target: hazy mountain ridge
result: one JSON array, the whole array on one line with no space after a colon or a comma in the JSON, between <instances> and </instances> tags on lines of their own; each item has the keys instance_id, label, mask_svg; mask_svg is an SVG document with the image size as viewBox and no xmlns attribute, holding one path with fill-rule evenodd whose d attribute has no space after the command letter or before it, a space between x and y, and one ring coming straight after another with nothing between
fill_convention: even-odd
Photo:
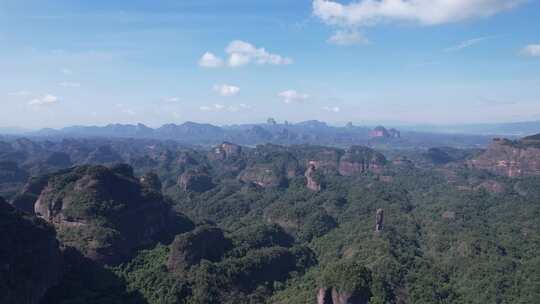
<instances>
[{"instance_id":1,"label":"hazy mountain ridge","mask_svg":"<svg viewBox=\"0 0 540 304\"><path fill-rule=\"evenodd\" d=\"M426 148L438 146L473 147L482 147L489 144L491 138L483 135L451 134L396 130L390 128L384 132L373 132L380 128L387 129L382 126L375 127L355 126L350 123L342 127L329 125L323 122L312 120L294 124L286 123L280 124L276 123L248 124L225 126L187 122L180 125L172 124L167 124L157 128L151 128L141 124L134 125L126 124L111 124L103 127L91 126L74 126L57 130L49 129L26 133L25 136L50 139L61 138L80 138L97 137L172 140L187 144L211 146L226 141L253 146L259 144L269 143L286 145L301 144L308 144L347 147L353 145L359 145L372 146L379 149L400 148ZM381 136L372 136L375 134L381 134Z\"/></svg>"}]
</instances>

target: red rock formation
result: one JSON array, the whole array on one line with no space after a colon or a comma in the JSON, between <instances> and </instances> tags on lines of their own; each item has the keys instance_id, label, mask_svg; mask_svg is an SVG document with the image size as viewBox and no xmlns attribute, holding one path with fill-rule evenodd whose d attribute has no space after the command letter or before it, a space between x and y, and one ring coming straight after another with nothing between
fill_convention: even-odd
<instances>
[{"instance_id":1,"label":"red rock formation","mask_svg":"<svg viewBox=\"0 0 540 304\"><path fill-rule=\"evenodd\" d=\"M251 183L255 184L264 188L269 188L278 187L286 183L286 178L284 174L270 164L257 164L246 169L240 174L239 179L246 183Z\"/></svg>"},{"instance_id":2,"label":"red rock formation","mask_svg":"<svg viewBox=\"0 0 540 304\"><path fill-rule=\"evenodd\" d=\"M220 160L235 159L241 156L242 149L241 146L227 142L225 142L220 145L216 147L210 152L208 156L210 160Z\"/></svg>"},{"instance_id":3,"label":"red rock formation","mask_svg":"<svg viewBox=\"0 0 540 304\"><path fill-rule=\"evenodd\" d=\"M468 162L468 165L473 168L484 169L500 175L511 177L540 176L540 141L526 139L515 142L504 139L495 139L488 149L482 154L476 158Z\"/></svg>"},{"instance_id":4,"label":"red rock formation","mask_svg":"<svg viewBox=\"0 0 540 304\"><path fill-rule=\"evenodd\" d=\"M315 165L316 164L310 163L306 172L305 171L305 176L307 180L307 188L313 191L314 191L318 192L322 190L322 185L317 174L317 173Z\"/></svg>"},{"instance_id":5,"label":"red rock formation","mask_svg":"<svg viewBox=\"0 0 540 304\"><path fill-rule=\"evenodd\" d=\"M341 157L339 164L339 173L344 176L350 176L366 172L381 173L386 163L385 157L381 154L367 147L353 146Z\"/></svg>"},{"instance_id":6,"label":"red rock formation","mask_svg":"<svg viewBox=\"0 0 540 304\"><path fill-rule=\"evenodd\" d=\"M376 219L375 232L377 232L377 233L383 230L384 218L384 210L382 209L378 209L376 213Z\"/></svg>"},{"instance_id":7,"label":"red rock formation","mask_svg":"<svg viewBox=\"0 0 540 304\"><path fill-rule=\"evenodd\" d=\"M179 177L178 183L183 190L186 191L201 192L199 193L205 192L213 188L214 186L212 179L207 173L202 170L188 170Z\"/></svg>"}]
</instances>

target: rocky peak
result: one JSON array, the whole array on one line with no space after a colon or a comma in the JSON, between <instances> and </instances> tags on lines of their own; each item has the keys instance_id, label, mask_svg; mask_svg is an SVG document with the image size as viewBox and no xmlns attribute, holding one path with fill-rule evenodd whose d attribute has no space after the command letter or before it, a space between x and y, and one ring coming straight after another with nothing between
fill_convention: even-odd
<instances>
[{"instance_id":1,"label":"rocky peak","mask_svg":"<svg viewBox=\"0 0 540 304\"><path fill-rule=\"evenodd\" d=\"M400 138L401 136L401 132L393 128L389 130L382 126L378 126L372 130L368 135L372 138Z\"/></svg>"},{"instance_id":2,"label":"rocky peak","mask_svg":"<svg viewBox=\"0 0 540 304\"><path fill-rule=\"evenodd\" d=\"M236 159L240 157L241 155L242 150L241 146L227 142L223 142L222 144L212 149L211 153L209 154L209 158L212 160L225 160Z\"/></svg>"},{"instance_id":3,"label":"rocky peak","mask_svg":"<svg viewBox=\"0 0 540 304\"><path fill-rule=\"evenodd\" d=\"M499 175L511 177L540 176L540 140L537 140L535 136L531 136L517 141L513 141L506 139L495 139L485 152L467 162L470 167L487 170Z\"/></svg>"},{"instance_id":4,"label":"rocky peak","mask_svg":"<svg viewBox=\"0 0 540 304\"><path fill-rule=\"evenodd\" d=\"M85 256L100 263L115 264L130 256L134 249L150 245L171 236L192 226L189 221L178 217L170 209L160 192L146 188L133 176L131 167L123 165L112 168L101 166L84 166L56 173L47 178L46 186L41 190L34 204L35 214L54 225L58 232L58 237L64 245L76 248Z\"/></svg>"},{"instance_id":5,"label":"rocky peak","mask_svg":"<svg viewBox=\"0 0 540 304\"><path fill-rule=\"evenodd\" d=\"M320 176L317 171L316 167L314 163L310 162L307 169L305 173L305 176L307 180L307 188L313 191L314 191L318 192L322 190L322 184L320 180Z\"/></svg>"},{"instance_id":6,"label":"rocky peak","mask_svg":"<svg viewBox=\"0 0 540 304\"><path fill-rule=\"evenodd\" d=\"M192 192L198 192L200 193L205 192L211 189L215 186L210 175L206 171L206 170L202 168L196 169L191 169L185 172L179 177L178 182L179 186L185 191Z\"/></svg>"},{"instance_id":7,"label":"rocky peak","mask_svg":"<svg viewBox=\"0 0 540 304\"><path fill-rule=\"evenodd\" d=\"M161 181L159 177L156 173L152 172L149 172L140 177L139 181L141 184L143 186L154 191L159 192L161 191L162 185Z\"/></svg>"},{"instance_id":8,"label":"rocky peak","mask_svg":"<svg viewBox=\"0 0 540 304\"><path fill-rule=\"evenodd\" d=\"M350 176L361 173L367 172L380 173L383 169L386 163L386 158L382 154L371 149L366 147L357 146L353 146L342 156L339 162L339 173L344 176Z\"/></svg>"},{"instance_id":9,"label":"rocky peak","mask_svg":"<svg viewBox=\"0 0 540 304\"><path fill-rule=\"evenodd\" d=\"M382 231L383 230L384 218L384 210L382 209L377 209L376 213L376 217L375 232L378 233Z\"/></svg>"}]
</instances>

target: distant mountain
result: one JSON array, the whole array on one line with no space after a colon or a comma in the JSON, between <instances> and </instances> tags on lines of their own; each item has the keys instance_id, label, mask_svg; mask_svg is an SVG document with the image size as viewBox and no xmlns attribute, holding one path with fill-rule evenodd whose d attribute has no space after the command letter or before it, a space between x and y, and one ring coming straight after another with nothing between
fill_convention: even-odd
<instances>
[{"instance_id":1,"label":"distant mountain","mask_svg":"<svg viewBox=\"0 0 540 304\"><path fill-rule=\"evenodd\" d=\"M38 131L25 133L24 136L50 139L83 138L122 138L164 140L172 140L183 144L211 146L226 141L251 146L268 143L284 145L307 144L347 147L355 145L363 145L381 149L395 148L402 149L427 148L439 146L466 147L482 147L488 145L491 139L489 136L466 135L454 133L434 133L438 130L426 128L423 132L411 130L410 131L390 129L380 126L374 129L364 126L355 126L351 123L342 127L332 126L318 120L311 120L294 124L288 123L279 124L274 121L269 123L220 126L191 122L180 124L167 124L155 129L141 124L134 125L124 124L111 124L104 126L74 126L61 129L43 129ZM374 136L378 129L384 129L383 136Z\"/></svg>"}]
</instances>

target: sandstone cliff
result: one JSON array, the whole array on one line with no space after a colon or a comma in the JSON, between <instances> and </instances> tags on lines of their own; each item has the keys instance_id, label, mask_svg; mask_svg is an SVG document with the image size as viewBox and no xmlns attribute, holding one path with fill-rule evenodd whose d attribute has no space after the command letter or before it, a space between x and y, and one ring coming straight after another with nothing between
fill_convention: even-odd
<instances>
[{"instance_id":1,"label":"sandstone cliff","mask_svg":"<svg viewBox=\"0 0 540 304\"><path fill-rule=\"evenodd\" d=\"M540 139L537 138L537 136L527 137L517 141L512 141L504 139L495 139L486 151L477 157L467 162L470 167L487 170L500 175L511 177L540 176Z\"/></svg>"},{"instance_id":2,"label":"sandstone cliff","mask_svg":"<svg viewBox=\"0 0 540 304\"><path fill-rule=\"evenodd\" d=\"M344 176L350 176L366 172L381 173L383 169L387 162L386 158L382 154L371 149L366 147L354 146L349 148L346 152L341 158L339 162L339 173Z\"/></svg>"},{"instance_id":3,"label":"sandstone cliff","mask_svg":"<svg viewBox=\"0 0 540 304\"><path fill-rule=\"evenodd\" d=\"M39 193L34 204L34 210L36 215L54 225L58 233L58 237L64 246L74 247L87 257L100 263L113 264L120 262L129 257L134 249L151 245L157 241L169 238L180 232L192 228L192 223L187 219L172 212L162 196L151 184L142 184L134 177L131 167L123 164L112 168L100 166L83 166L51 175L42 189L36 187ZM25 204L31 201L32 196L28 195Z\"/></svg>"}]
</instances>

